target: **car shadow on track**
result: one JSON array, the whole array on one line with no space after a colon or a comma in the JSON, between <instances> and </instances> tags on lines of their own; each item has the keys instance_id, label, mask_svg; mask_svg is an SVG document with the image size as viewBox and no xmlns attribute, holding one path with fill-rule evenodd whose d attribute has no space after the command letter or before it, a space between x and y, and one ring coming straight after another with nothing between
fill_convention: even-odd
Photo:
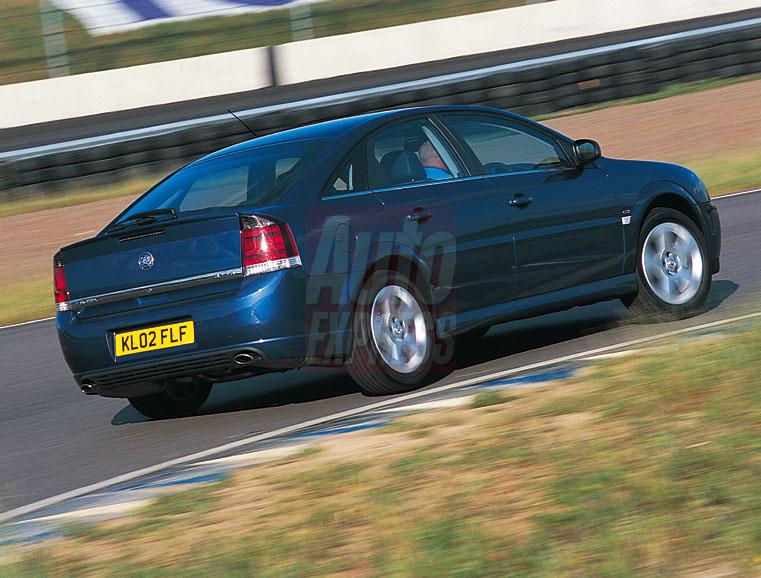
<instances>
[{"instance_id":1,"label":"car shadow on track","mask_svg":"<svg viewBox=\"0 0 761 578\"><path fill-rule=\"evenodd\" d=\"M273 374L215 385L210 397L197 415L218 414L306 403L344 396L359 394L359 389L350 377L341 369L319 368L306 368L279 374ZM111 424L116 426L151 421L127 405L112 418Z\"/></svg>"},{"instance_id":2,"label":"car shadow on track","mask_svg":"<svg viewBox=\"0 0 761 578\"><path fill-rule=\"evenodd\" d=\"M704 311L709 311L717 307L725 301L739 289L739 284L729 280L714 280L711 289L704 306Z\"/></svg>"},{"instance_id":3,"label":"car shadow on track","mask_svg":"<svg viewBox=\"0 0 761 578\"><path fill-rule=\"evenodd\" d=\"M634 319L619 301L609 301L585 307L578 307L565 311L534 318L506 323L494 327L481 339L473 343L463 345L458 348L455 367L460 369L512 355L553 345L627 325L658 325L661 321ZM704 314L718 307L737 291L740 285L728 280L715 280L705 304L698 315Z\"/></svg>"},{"instance_id":4,"label":"car shadow on track","mask_svg":"<svg viewBox=\"0 0 761 578\"><path fill-rule=\"evenodd\" d=\"M453 370L458 370L528 351L543 348L626 325L658 324L658 320L644 322L631 318L626 308L616 300L533 318L497 325L483 338L473 343L458 346ZM342 369L318 368L305 368L300 370L248 379L215 386L209 399L199 414L204 415L234 412L307 403L358 394L360 390ZM714 284L701 314L717 307L738 290L738 284L727 280L716 280ZM149 420L127 405L112 418L111 425L135 424Z\"/></svg>"},{"instance_id":5,"label":"car shadow on track","mask_svg":"<svg viewBox=\"0 0 761 578\"><path fill-rule=\"evenodd\" d=\"M455 369L461 369L529 351L559 344L610 330L630 323L628 310L617 300L571 309L538 317L514 321L495 326L481 339L473 343L459 344L456 354Z\"/></svg>"}]
</instances>

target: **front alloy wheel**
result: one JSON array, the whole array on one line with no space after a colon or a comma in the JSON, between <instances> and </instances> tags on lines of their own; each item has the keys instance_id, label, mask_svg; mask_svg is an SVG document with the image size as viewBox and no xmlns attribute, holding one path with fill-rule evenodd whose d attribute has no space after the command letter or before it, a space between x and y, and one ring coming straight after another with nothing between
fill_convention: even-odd
<instances>
[{"instance_id":1,"label":"front alloy wheel","mask_svg":"<svg viewBox=\"0 0 761 578\"><path fill-rule=\"evenodd\" d=\"M700 288L704 274L704 264L701 251L695 238L685 226L671 222L664 222L655 226L649 233L644 243L641 256L642 262L641 266L648 286L662 301L671 305L679 305L688 302L696 296Z\"/></svg>"},{"instance_id":2,"label":"front alloy wheel","mask_svg":"<svg viewBox=\"0 0 761 578\"><path fill-rule=\"evenodd\" d=\"M637 267L638 292L627 304L636 315L648 318L683 318L695 312L704 304L711 285L711 276L706 265L708 261L704 236L695 223L681 212L666 208L657 208L650 212L645 219L640 236Z\"/></svg>"}]
</instances>

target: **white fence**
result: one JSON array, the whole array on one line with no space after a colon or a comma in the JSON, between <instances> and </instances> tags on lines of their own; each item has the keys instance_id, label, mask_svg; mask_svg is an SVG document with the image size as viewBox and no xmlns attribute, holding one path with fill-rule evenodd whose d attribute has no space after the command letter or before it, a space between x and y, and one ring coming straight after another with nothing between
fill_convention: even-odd
<instances>
[{"instance_id":1,"label":"white fence","mask_svg":"<svg viewBox=\"0 0 761 578\"><path fill-rule=\"evenodd\" d=\"M277 73L281 82L288 84L538 44L761 7L760 0L558 0L552 2L286 44L277 48ZM259 48L13 85L0 86L0 129L260 89L270 83L271 73L265 49Z\"/></svg>"}]
</instances>

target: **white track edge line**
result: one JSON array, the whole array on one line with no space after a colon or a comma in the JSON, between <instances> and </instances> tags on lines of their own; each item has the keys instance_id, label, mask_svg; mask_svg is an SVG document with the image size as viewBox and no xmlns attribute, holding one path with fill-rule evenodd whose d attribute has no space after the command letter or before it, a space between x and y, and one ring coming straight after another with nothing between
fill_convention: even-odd
<instances>
[{"instance_id":1,"label":"white track edge line","mask_svg":"<svg viewBox=\"0 0 761 578\"><path fill-rule=\"evenodd\" d=\"M752 194L761 192L761 188L756 189L726 194L717 196L711 199L713 201L711 202L722 199Z\"/></svg>"},{"instance_id":2,"label":"white track edge line","mask_svg":"<svg viewBox=\"0 0 761 578\"><path fill-rule=\"evenodd\" d=\"M177 466L184 465L222 453L263 441L290 434L336 420L368 413L403 402L508 376L623 348L636 346L654 341L751 319L761 317L761 311L707 323L580 352L489 374L403 395L364 406L313 419L249 437L185 456L136 470L4 512L0 514L0 523L4 523L14 518L119 484L124 483Z\"/></svg>"},{"instance_id":3,"label":"white track edge line","mask_svg":"<svg viewBox=\"0 0 761 578\"><path fill-rule=\"evenodd\" d=\"M7 329L9 329L40 323L46 321L50 321L55 319L55 317L48 317L45 318L27 321L0 327L0 331Z\"/></svg>"}]
</instances>

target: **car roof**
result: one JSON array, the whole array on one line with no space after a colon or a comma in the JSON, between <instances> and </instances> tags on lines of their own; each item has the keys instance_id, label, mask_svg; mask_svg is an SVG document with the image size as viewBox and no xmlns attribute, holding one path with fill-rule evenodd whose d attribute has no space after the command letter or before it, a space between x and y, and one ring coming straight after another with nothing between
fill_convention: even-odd
<instances>
[{"instance_id":1,"label":"car roof","mask_svg":"<svg viewBox=\"0 0 761 578\"><path fill-rule=\"evenodd\" d=\"M200 159L196 163L229 154L287 142L318 139L333 140L338 139L356 130L368 132L377 126L384 124L397 118L422 114L430 114L446 112L471 111L498 113L522 122L534 122L513 113L499 109L490 107L470 105L410 107L370 113L326 121L273 133L246 141L214 152ZM545 130L553 131L543 126Z\"/></svg>"}]
</instances>

